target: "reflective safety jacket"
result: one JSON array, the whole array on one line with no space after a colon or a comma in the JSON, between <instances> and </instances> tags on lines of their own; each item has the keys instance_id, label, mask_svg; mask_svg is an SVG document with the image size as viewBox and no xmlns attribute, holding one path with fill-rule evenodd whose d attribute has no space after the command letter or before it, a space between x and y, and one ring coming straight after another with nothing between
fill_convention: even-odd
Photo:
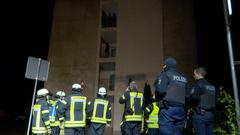
<instances>
[{"instance_id":1,"label":"reflective safety jacket","mask_svg":"<svg viewBox=\"0 0 240 135\"><path fill-rule=\"evenodd\" d=\"M49 109L48 111L49 107L48 104L46 100L46 98L40 98L38 102L34 105L33 109L32 126L32 133L35 134L42 134L47 133L47 129L50 128L49 115Z\"/></svg>"},{"instance_id":2,"label":"reflective safety jacket","mask_svg":"<svg viewBox=\"0 0 240 135\"><path fill-rule=\"evenodd\" d=\"M148 128L159 128L158 120L159 106L158 108L157 103L156 101L154 102L148 106L146 107L144 113L146 117L147 115L147 124Z\"/></svg>"},{"instance_id":3,"label":"reflective safety jacket","mask_svg":"<svg viewBox=\"0 0 240 135\"><path fill-rule=\"evenodd\" d=\"M51 103L49 107L49 114L50 126L52 127L61 125L60 124L60 122L57 115L57 109L56 111L57 103L62 101L59 99L56 101L49 102Z\"/></svg>"},{"instance_id":4,"label":"reflective safety jacket","mask_svg":"<svg viewBox=\"0 0 240 135\"><path fill-rule=\"evenodd\" d=\"M124 113L124 121L142 121L143 119L143 109L142 111L143 105L143 93L138 91L128 91L126 92L125 92L122 96L119 101L120 104L125 104Z\"/></svg>"},{"instance_id":5,"label":"reflective safety jacket","mask_svg":"<svg viewBox=\"0 0 240 135\"><path fill-rule=\"evenodd\" d=\"M86 122L87 114L86 116L87 103L87 99L86 97L81 95L81 93L77 91L73 91L73 93L65 98L58 106L59 120L64 120L64 127L73 127L71 128L80 127L84 127L86 126Z\"/></svg>"},{"instance_id":6,"label":"reflective safety jacket","mask_svg":"<svg viewBox=\"0 0 240 135\"><path fill-rule=\"evenodd\" d=\"M103 124L110 123L111 121L111 105L109 100L103 97L98 96L98 97L92 100L92 102L89 102L88 105L89 106L88 109L89 118L91 122Z\"/></svg>"}]
</instances>

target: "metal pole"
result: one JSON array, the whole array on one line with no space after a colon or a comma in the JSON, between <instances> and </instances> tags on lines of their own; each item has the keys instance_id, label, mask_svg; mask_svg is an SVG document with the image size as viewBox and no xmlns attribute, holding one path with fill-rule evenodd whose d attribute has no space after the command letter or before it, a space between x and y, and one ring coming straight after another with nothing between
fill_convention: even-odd
<instances>
[{"instance_id":1,"label":"metal pole","mask_svg":"<svg viewBox=\"0 0 240 135\"><path fill-rule=\"evenodd\" d=\"M29 133L31 125L32 114L34 102L35 100L36 91L38 79L40 66L41 61L40 57L38 60L37 75L36 76L34 90L32 100L31 108L29 118L28 128L27 131L27 135L29 135Z\"/></svg>"},{"instance_id":2,"label":"metal pole","mask_svg":"<svg viewBox=\"0 0 240 135\"><path fill-rule=\"evenodd\" d=\"M239 117L240 119L240 114L239 97L237 83L236 78L235 67L233 54L232 43L231 37L230 24L228 19L228 15L227 8L226 0L223 0L224 15L225 17L226 31L227 39L229 55L231 70L232 81L233 87L234 95L236 110L237 117L238 129L239 130L240 124ZM240 135L240 132L239 133Z\"/></svg>"}]
</instances>

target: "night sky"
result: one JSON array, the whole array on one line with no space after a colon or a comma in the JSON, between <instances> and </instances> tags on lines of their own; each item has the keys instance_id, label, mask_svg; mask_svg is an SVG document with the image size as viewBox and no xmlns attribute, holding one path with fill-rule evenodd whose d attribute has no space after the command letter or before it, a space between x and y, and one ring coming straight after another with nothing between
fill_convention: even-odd
<instances>
[{"instance_id":1,"label":"night sky","mask_svg":"<svg viewBox=\"0 0 240 135\"><path fill-rule=\"evenodd\" d=\"M16 112L22 112L30 107L34 85L34 81L24 78L28 55L29 56L39 57L47 60L49 42L51 29L52 18L54 2L53 0L21 0L19 1L15 1L1 2L1 6L5 7L1 19L2 24L1 27L1 48L2 46L1 53L1 88L0 111L5 110L8 114L12 115ZM224 85L230 93L232 92L231 85L231 78L227 45L225 29L224 17L221 0L194 0L195 17L197 37L198 53L198 65L206 67L209 73L207 78L216 86ZM240 18L240 4L239 0L232 0L234 3L232 20L232 24L231 24L235 57L236 60L240 60L240 36L240 31L239 27L240 23L236 18ZM236 72L239 77L240 71L238 65ZM43 86L43 83L39 83L39 87ZM0 120L0 127L4 123ZM3 132L1 129L0 134Z\"/></svg>"}]
</instances>

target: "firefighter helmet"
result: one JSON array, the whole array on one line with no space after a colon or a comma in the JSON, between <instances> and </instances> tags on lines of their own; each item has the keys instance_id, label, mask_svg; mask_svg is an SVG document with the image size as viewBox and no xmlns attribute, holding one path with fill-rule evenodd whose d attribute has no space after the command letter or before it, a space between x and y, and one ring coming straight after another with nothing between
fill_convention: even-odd
<instances>
[{"instance_id":1,"label":"firefighter helmet","mask_svg":"<svg viewBox=\"0 0 240 135\"><path fill-rule=\"evenodd\" d=\"M98 91L98 94L103 96L107 94L106 92L106 88L102 87L100 87Z\"/></svg>"},{"instance_id":2,"label":"firefighter helmet","mask_svg":"<svg viewBox=\"0 0 240 135\"><path fill-rule=\"evenodd\" d=\"M58 91L56 94L56 96L61 97L65 97L65 92L63 91Z\"/></svg>"},{"instance_id":3,"label":"firefighter helmet","mask_svg":"<svg viewBox=\"0 0 240 135\"><path fill-rule=\"evenodd\" d=\"M46 89L45 88L38 90L37 95L37 96L42 97L40 96L45 96L49 94L49 91Z\"/></svg>"}]
</instances>

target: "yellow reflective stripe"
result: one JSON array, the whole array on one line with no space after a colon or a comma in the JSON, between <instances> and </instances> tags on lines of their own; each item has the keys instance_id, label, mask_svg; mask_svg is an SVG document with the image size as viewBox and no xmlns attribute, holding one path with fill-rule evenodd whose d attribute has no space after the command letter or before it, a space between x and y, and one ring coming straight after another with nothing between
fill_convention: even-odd
<instances>
[{"instance_id":1,"label":"yellow reflective stripe","mask_svg":"<svg viewBox=\"0 0 240 135\"><path fill-rule=\"evenodd\" d=\"M47 129L44 127L32 127L32 132L35 134L47 133Z\"/></svg>"},{"instance_id":2,"label":"yellow reflective stripe","mask_svg":"<svg viewBox=\"0 0 240 135\"><path fill-rule=\"evenodd\" d=\"M64 126L65 127L85 127L86 123L83 121L65 121Z\"/></svg>"},{"instance_id":3,"label":"yellow reflective stripe","mask_svg":"<svg viewBox=\"0 0 240 135\"><path fill-rule=\"evenodd\" d=\"M44 122L46 126L50 125L50 121L49 120Z\"/></svg>"},{"instance_id":4,"label":"yellow reflective stripe","mask_svg":"<svg viewBox=\"0 0 240 135\"><path fill-rule=\"evenodd\" d=\"M107 121L111 121L111 119L107 119Z\"/></svg>"},{"instance_id":5,"label":"yellow reflective stripe","mask_svg":"<svg viewBox=\"0 0 240 135\"><path fill-rule=\"evenodd\" d=\"M107 119L106 118L108 105L109 101L104 99L95 99L93 111L93 115L91 119L91 122L102 123L107 123ZM103 113L103 117L100 117L96 116L97 112L96 114L97 108L97 107L99 104L103 104L104 105L103 110L104 108Z\"/></svg>"},{"instance_id":6,"label":"yellow reflective stripe","mask_svg":"<svg viewBox=\"0 0 240 135\"><path fill-rule=\"evenodd\" d=\"M159 127L158 123L150 123L152 124L147 124L148 128L159 128Z\"/></svg>"},{"instance_id":7,"label":"yellow reflective stripe","mask_svg":"<svg viewBox=\"0 0 240 135\"><path fill-rule=\"evenodd\" d=\"M111 110L111 107L109 107L109 110Z\"/></svg>"},{"instance_id":8,"label":"yellow reflective stripe","mask_svg":"<svg viewBox=\"0 0 240 135\"><path fill-rule=\"evenodd\" d=\"M91 119L91 122L100 123L106 124L107 122L107 121L101 118L97 118L97 117L93 119Z\"/></svg>"},{"instance_id":9,"label":"yellow reflective stripe","mask_svg":"<svg viewBox=\"0 0 240 135\"><path fill-rule=\"evenodd\" d=\"M89 101L88 104L89 105L92 103Z\"/></svg>"},{"instance_id":10,"label":"yellow reflective stripe","mask_svg":"<svg viewBox=\"0 0 240 135\"><path fill-rule=\"evenodd\" d=\"M85 112L86 108L86 102L87 98L83 96L73 96L71 97L70 112L70 121L74 121L75 120L74 116L75 118L74 114L75 102L82 102L83 104L83 109L82 107L83 111L81 112L83 112L82 116L83 114L83 121L87 120L86 119L86 110Z\"/></svg>"},{"instance_id":11,"label":"yellow reflective stripe","mask_svg":"<svg viewBox=\"0 0 240 135\"><path fill-rule=\"evenodd\" d=\"M140 98L141 100L140 101L140 105L142 108L143 100L143 94L140 92L130 92L130 107L133 111L134 112L135 111L135 107L133 106L134 102L135 97L136 98Z\"/></svg>"},{"instance_id":12,"label":"yellow reflective stripe","mask_svg":"<svg viewBox=\"0 0 240 135\"><path fill-rule=\"evenodd\" d=\"M42 114L49 113L49 110L44 110L43 109Z\"/></svg>"},{"instance_id":13,"label":"yellow reflective stripe","mask_svg":"<svg viewBox=\"0 0 240 135\"><path fill-rule=\"evenodd\" d=\"M64 100L60 101L65 105L68 103Z\"/></svg>"},{"instance_id":14,"label":"yellow reflective stripe","mask_svg":"<svg viewBox=\"0 0 240 135\"><path fill-rule=\"evenodd\" d=\"M150 112L150 109L148 108L145 109L149 112Z\"/></svg>"},{"instance_id":15,"label":"yellow reflective stripe","mask_svg":"<svg viewBox=\"0 0 240 135\"><path fill-rule=\"evenodd\" d=\"M126 115L125 118L126 121L142 121L142 115Z\"/></svg>"},{"instance_id":16,"label":"yellow reflective stripe","mask_svg":"<svg viewBox=\"0 0 240 135\"><path fill-rule=\"evenodd\" d=\"M50 125L51 127L55 126L59 126L60 125L60 121L54 121L56 122L51 122Z\"/></svg>"},{"instance_id":17,"label":"yellow reflective stripe","mask_svg":"<svg viewBox=\"0 0 240 135\"><path fill-rule=\"evenodd\" d=\"M58 109L58 106L56 106L56 109Z\"/></svg>"},{"instance_id":18,"label":"yellow reflective stripe","mask_svg":"<svg viewBox=\"0 0 240 135\"><path fill-rule=\"evenodd\" d=\"M37 128L40 127L40 118L41 114L40 116L41 109L41 105L37 104L35 105L34 106L33 111L33 115L36 111L36 115L35 113L36 117L36 126Z\"/></svg>"},{"instance_id":19,"label":"yellow reflective stripe","mask_svg":"<svg viewBox=\"0 0 240 135\"><path fill-rule=\"evenodd\" d=\"M58 119L61 121L64 120L64 117L62 117Z\"/></svg>"}]
</instances>

